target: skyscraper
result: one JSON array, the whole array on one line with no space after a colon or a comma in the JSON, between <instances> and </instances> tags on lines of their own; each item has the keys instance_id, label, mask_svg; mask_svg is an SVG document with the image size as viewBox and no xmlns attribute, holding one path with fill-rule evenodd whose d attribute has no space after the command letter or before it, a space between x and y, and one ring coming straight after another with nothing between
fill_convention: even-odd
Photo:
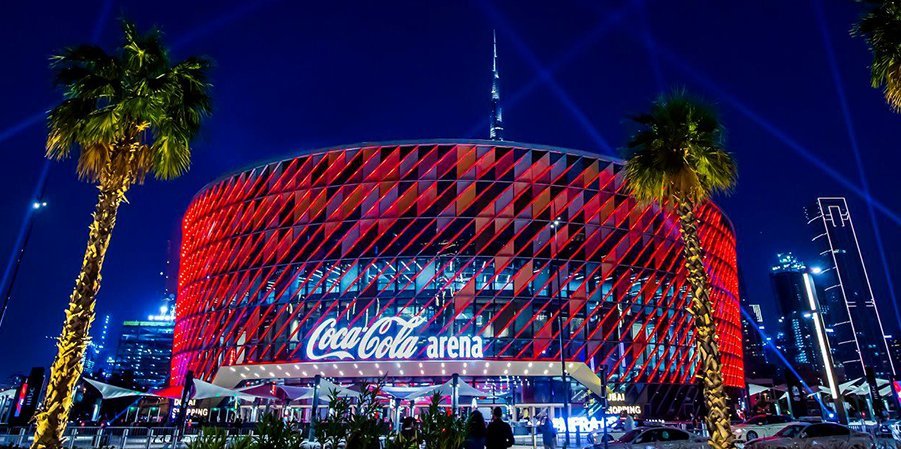
<instances>
[{"instance_id":1,"label":"skyscraper","mask_svg":"<svg viewBox=\"0 0 901 449\"><path fill-rule=\"evenodd\" d=\"M98 374L101 378L109 374L108 370L108 366L105 362L107 358L106 355L106 341L109 329L110 319L110 315L106 314L104 317L100 327L93 328L99 333L93 337L89 344L85 355L84 368L84 372L89 375Z\"/></svg>"},{"instance_id":2,"label":"skyscraper","mask_svg":"<svg viewBox=\"0 0 901 449\"><path fill-rule=\"evenodd\" d=\"M123 386L147 390L163 386L168 379L171 359L174 324L174 311L167 305L162 307L159 315L150 315L146 321L124 321L122 331L116 354L113 376L119 377L118 381L132 384Z\"/></svg>"},{"instance_id":3,"label":"skyscraper","mask_svg":"<svg viewBox=\"0 0 901 449\"><path fill-rule=\"evenodd\" d=\"M895 366L899 366L901 363L901 339L895 337L887 336L886 335L887 339L889 348L889 354L891 358L892 362Z\"/></svg>"},{"instance_id":4,"label":"skyscraper","mask_svg":"<svg viewBox=\"0 0 901 449\"><path fill-rule=\"evenodd\" d=\"M774 372L771 365L767 363L765 352L765 343L761 335L761 331L765 328L761 309L759 304L749 304L746 297L741 297L742 306L749 314L742 322L743 342L745 369L746 377L753 379L773 378Z\"/></svg>"},{"instance_id":5,"label":"skyscraper","mask_svg":"<svg viewBox=\"0 0 901 449\"><path fill-rule=\"evenodd\" d=\"M773 365L767 363L765 348L766 346L762 333L765 329L763 315L760 305L750 303L748 298L743 275L739 271L739 289L741 306L744 311L742 318L742 331L745 373L747 378L762 382L767 378L771 381L775 378L776 372Z\"/></svg>"},{"instance_id":6,"label":"skyscraper","mask_svg":"<svg viewBox=\"0 0 901 449\"><path fill-rule=\"evenodd\" d=\"M759 325L763 325L764 322L762 310L761 306L758 304L748 304L751 314L755 322Z\"/></svg>"},{"instance_id":7,"label":"skyscraper","mask_svg":"<svg viewBox=\"0 0 901 449\"><path fill-rule=\"evenodd\" d=\"M776 302L780 310L780 316L777 327L777 345L805 382L818 385L824 367L821 354L818 353L817 335L813 319L813 310L809 301L807 284L809 277L806 265L798 260L790 253L777 255L778 263L772 267L771 276Z\"/></svg>"},{"instance_id":8,"label":"skyscraper","mask_svg":"<svg viewBox=\"0 0 901 449\"><path fill-rule=\"evenodd\" d=\"M831 341L836 365L843 371L845 381L866 376L867 367L871 368L879 378L891 379L895 372L888 345L848 205L845 197L820 197L807 211L808 224L813 228L813 241L817 244L825 266L818 278L823 279L824 285L822 302L826 311L825 318L827 327L831 329Z\"/></svg>"},{"instance_id":9,"label":"skyscraper","mask_svg":"<svg viewBox=\"0 0 901 449\"><path fill-rule=\"evenodd\" d=\"M490 119L489 139L494 140L503 140L503 128L502 111L500 103L499 81L499 73L497 65L497 50L496 33L493 38L493 67L492 80L491 99L492 109Z\"/></svg>"}]
</instances>

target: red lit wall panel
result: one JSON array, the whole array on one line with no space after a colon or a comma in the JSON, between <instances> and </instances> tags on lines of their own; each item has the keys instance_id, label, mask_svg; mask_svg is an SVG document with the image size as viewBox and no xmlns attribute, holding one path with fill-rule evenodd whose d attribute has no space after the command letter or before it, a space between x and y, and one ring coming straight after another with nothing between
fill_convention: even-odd
<instances>
[{"instance_id":1,"label":"red lit wall panel","mask_svg":"<svg viewBox=\"0 0 901 449\"><path fill-rule=\"evenodd\" d=\"M307 361L303 347L316 325L331 317L346 325L365 326L384 316L422 317L425 335L468 334L486 338L486 360L559 360L561 350L567 359L611 365L610 381L691 384L696 364L678 226L672 214L655 207L639 207L624 194L620 163L584 152L499 142L443 142L340 148L314 152L246 171L209 185L195 196L184 217L172 373L177 383L189 368L207 381L224 365ZM735 239L730 223L713 204L705 204L698 213L728 386L743 385L740 314L738 309Z\"/></svg>"}]
</instances>

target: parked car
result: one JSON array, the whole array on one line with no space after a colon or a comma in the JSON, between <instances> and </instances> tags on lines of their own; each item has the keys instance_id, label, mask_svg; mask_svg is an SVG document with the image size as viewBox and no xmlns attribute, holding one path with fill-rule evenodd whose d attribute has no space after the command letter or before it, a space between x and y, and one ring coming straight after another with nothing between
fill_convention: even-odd
<instances>
[{"instance_id":1,"label":"parked car","mask_svg":"<svg viewBox=\"0 0 901 449\"><path fill-rule=\"evenodd\" d=\"M901 420L891 419L885 421L878 426L876 430L876 437L892 438L901 441Z\"/></svg>"},{"instance_id":2,"label":"parked car","mask_svg":"<svg viewBox=\"0 0 901 449\"><path fill-rule=\"evenodd\" d=\"M794 422L790 417L781 415L760 415L747 419L745 422L733 425L733 431L738 441L743 442L749 441L757 438L771 436L782 429L788 424Z\"/></svg>"},{"instance_id":3,"label":"parked car","mask_svg":"<svg viewBox=\"0 0 901 449\"><path fill-rule=\"evenodd\" d=\"M618 419L615 415L608 416L613 419L609 420L606 432L606 437L607 441L613 441L624 435L628 430L625 429L626 424L622 419ZM600 428L589 432L587 439L593 444L599 444L603 443L604 437L604 429ZM633 428L659 427L664 425L657 421L651 421L639 419L633 420Z\"/></svg>"},{"instance_id":4,"label":"parked car","mask_svg":"<svg viewBox=\"0 0 901 449\"><path fill-rule=\"evenodd\" d=\"M625 433L619 438L607 444L608 449L707 449L707 439L677 428L660 426L662 427L646 427L634 429ZM594 444L592 449L604 449L604 444Z\"/></svg>"},{"instance_id":5,"label":"parked car","mask_svg":"<svg viewBox=\"0 0 901 449\"><path fill-rule=\"evenodd\" d=\"M745 443L745 449L782 449L786 448L795 449L873 449L875 445L872 436L866 433L852 430L846 426L830 423L809 424L805 423L791 423L772 436L755 439Z\"/></svg>"},{"instance_id":6,"label":"parked car","mask_svg":"<svg viewBox=\"0 0 901 449\"><path fill-rule=\"evenodd\" d=\"M811 424L824 422L824 420L822 416L816 416L812 415L810 416L802 416L798 417L795 421L805 423L811 423Z\"/></svg>"}]
</instances>

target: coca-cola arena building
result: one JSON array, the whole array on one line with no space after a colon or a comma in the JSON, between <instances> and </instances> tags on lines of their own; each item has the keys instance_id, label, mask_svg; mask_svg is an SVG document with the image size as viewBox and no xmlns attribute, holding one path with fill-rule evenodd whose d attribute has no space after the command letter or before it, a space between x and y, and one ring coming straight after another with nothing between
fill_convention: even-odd
<instances>
[{"instance_id":1,"label":"coca-cola arena building","mask_svg":"<svg viewBox=\"0 0 901 449\"><path fill-rule=\"evenodd\" d=\"M315 150L232 174L203 188L194 198L184 216L172 368L173 383L180 384L189 370L197 377L230 388L263 381L309 386L317 374L343 385L382 378L394 388L441 384L453 376L514 406L523 415L547 406L555 415L565 400L560 361L565 360L575 415L601 391L603 366L615 406L651 417L687 417L695 407L697 356L693 346L692 317L687 311L688 291L677 219L659 208L636 205L624 190L622 161L582 151L513 142L446 140L358 144ZM704 245L727 386L742 387L743 372L734 229L714 204L700 207L700 237Z\"/></svg>"}]
</instances>

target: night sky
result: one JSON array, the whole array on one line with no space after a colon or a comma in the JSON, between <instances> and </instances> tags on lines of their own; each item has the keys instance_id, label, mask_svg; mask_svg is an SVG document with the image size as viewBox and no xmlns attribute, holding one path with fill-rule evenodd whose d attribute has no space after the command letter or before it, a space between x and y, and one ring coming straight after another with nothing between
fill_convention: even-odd
<instances>
[{"instance_id":1,"label":"night sky","mask_svg":"<svg viewBox=\"0 0 901 449\"><path fill-rule=\"evenodd\" d=\"M414 2L158 1L80 1L6 2L0 30L1 71L0 142L5 173L0 179L0 260L6 262L43 165L44 112L62 97L51 85L47 56L60 47L94 41L110 49L120 37L116 17L129 16L142 27L162 26L176 60L192 54L208 54L218 63L213 74L215 111L194 147L194 164L189 174L171 182L152 181L133 189L121 211L103 274L97 312L112 315L113 323L142 318L158 309L163 291L168 241L176 252L180 220L192 196L210 180L257 163L313 148L366 141L430 138L487 138L491 59L491 29L497 28L506 138L615 155L630 134L626 116L644 111L659 92L681 85L717 104L728 131L728 147L739 161L740 181L732 197L718 199L737 229L740 265L750 298L772 312L769 270L777 252L792 251L807 260L815 255L802 209L818 196L847 196L886 326L893 333L899 328L886 275L901 285L901 200L899 184L901 117L887 108L879 91L869 88L869 55L863 41L849 37L848 30L858 14L858 5L849 1L662 2L642 1L521 2L487 3L419 1ZM65 306L81 261L96 190L76 179L72 161L51 165L45 197L50 206L39 213L0 337L0 378L36 365L49 365L54 351L49 336L58 334ZM868 205L869 196L887 260L882 260Z\"/></svg>"}]
</instances>

